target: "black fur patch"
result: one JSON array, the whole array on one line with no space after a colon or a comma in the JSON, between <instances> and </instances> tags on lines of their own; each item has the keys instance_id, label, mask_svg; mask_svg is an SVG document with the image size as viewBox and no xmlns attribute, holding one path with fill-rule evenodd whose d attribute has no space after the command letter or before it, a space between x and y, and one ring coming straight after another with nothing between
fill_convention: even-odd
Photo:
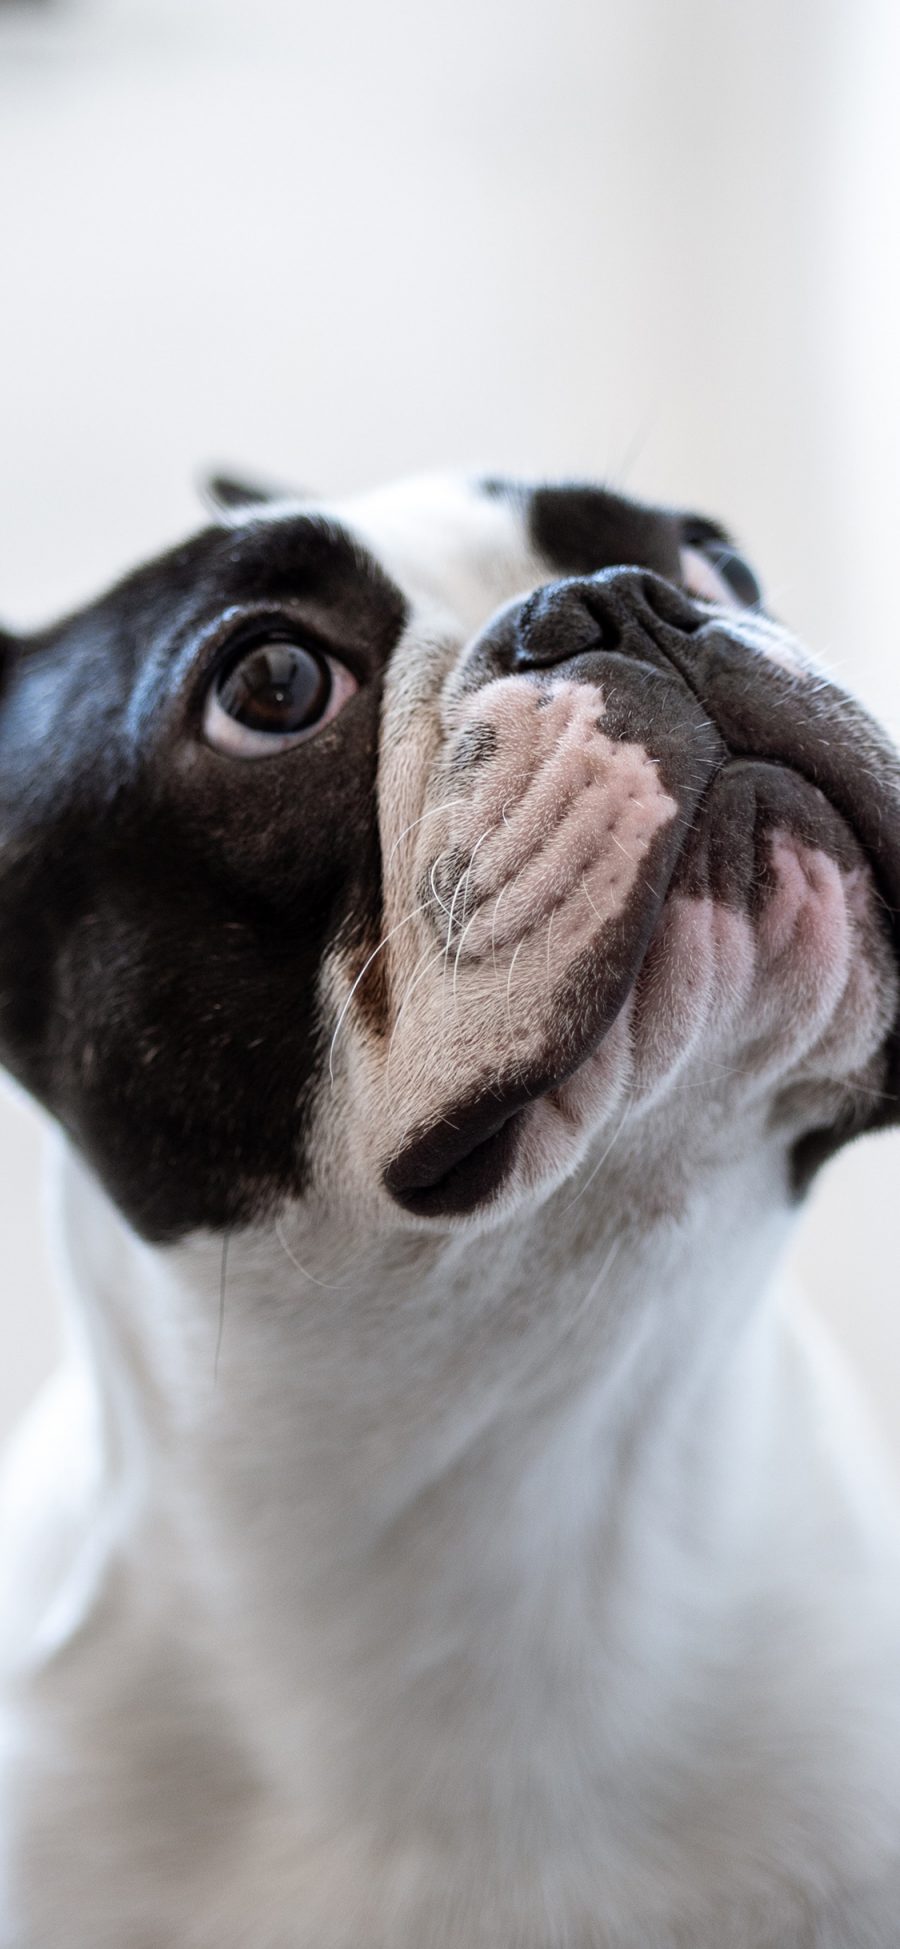
<instances>
[{"instance_id":1,"label":"black fur patch","mask_svg":"<svg viewBox=\"0 0 900 1949\"><path fill-rule=\"evenodd\" d=\"M232 1227L304 1183L303 1106L319 1061L316 994L324 947L338 939L364 962L381 926L375 795L381 675L405 622L405 600L379 569L344 533L321 520L299 516L229 532L209 531L129 579L81 615L21 646L9 664L0 735L0 1048L10 1069L69 1129L131 1221L149 1238L171 1238L195 1226ZM229 609L245 606L310 620L359 679L359 692L316 738L278 756L245 763L213 751L200 736L202 703Z\"/></svg>"},{"instance_id":2,"label":"black fur patch","mask_svg":"<svg viewBox=\"0 0 900 1949\"><path fill-rule=\"evenodd\" d=\"M668 511L646 507L601 488L578 482L569 485L537 487L529 499L529 523L532 545L556 570L571 575L590 575L605 567L640 565L676 581L680 576L680 549L684 532L683 520Z\"/></svg>"}]
</instances>

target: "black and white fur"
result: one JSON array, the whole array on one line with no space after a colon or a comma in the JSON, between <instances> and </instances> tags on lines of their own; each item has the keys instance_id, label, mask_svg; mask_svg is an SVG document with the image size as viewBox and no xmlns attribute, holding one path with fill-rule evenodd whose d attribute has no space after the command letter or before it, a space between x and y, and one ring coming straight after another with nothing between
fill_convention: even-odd
<instances>
[{"instance_id":1,"label":"black and white fur","mask_svg":"<svg viewBox=\"0 0 900 1949\"><path fill-rule=\"evenodd\" d=\"M6 1484L2 1789L5 1949L779 1949L890 1949L900 1941L900 1527L893 1490L828 1351L779 1294L775 1270L805 1186L830 1149L898 1116L900 765L883 735L761 609L720 528L589 488L428 480L329 507L219 488L217 524L58 627L4 644L0 716L0 1048L7 1066L59 1120L58 1226L71 1297L70 1356L18 1439ZM211 734L223 671L248 632L293 635L331 670L330 713L311 734L263 748Z\"/></svg>"}]
</instances>

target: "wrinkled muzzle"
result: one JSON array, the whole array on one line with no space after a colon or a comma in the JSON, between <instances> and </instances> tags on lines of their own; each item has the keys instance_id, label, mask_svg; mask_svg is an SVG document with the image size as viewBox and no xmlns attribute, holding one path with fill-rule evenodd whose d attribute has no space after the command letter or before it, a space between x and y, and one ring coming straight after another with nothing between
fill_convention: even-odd
<instances>
[{"instance_id":1,"label":"wrinkled muzzle","mask_svg":"<svg viewBox=\"0 0 900 1949\"><path fill-rule=\"evenodd\" d=\"M686 1064L713 1053L753 1081L754 1104L788 1132L798 1183L847 1135L896 1117L900 1087L896 969L900 955L900 767L893 750L856 704L812 672L786 637L759 617L734 622L646 571L620 569L547 587L503 610L465 654L445 696L444 748L402 869L402 896L415 911L394 958L385 1186L409 1211L428 1217L464 1214L512 1187L533 1188L570 1171L592 1129L627 1106L636 1116Z\"/></svg>"}]
</instances>

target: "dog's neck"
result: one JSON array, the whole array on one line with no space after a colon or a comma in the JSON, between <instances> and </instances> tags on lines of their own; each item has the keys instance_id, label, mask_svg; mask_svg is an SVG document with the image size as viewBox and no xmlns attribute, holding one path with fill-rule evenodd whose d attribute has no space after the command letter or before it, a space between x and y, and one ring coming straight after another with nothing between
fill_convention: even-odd
<instances>
[{"instance_id":1,"label":"dog's neck","mask_svg":"<svg viewBox=\"0 0 900 1949\"><path fill-rule=\"evenodd\" d=\"M719 1838L730 1868L744 1850L749 1887L757 1846L773 1844L806 1785L792 1776L792 1755L822 1704L795 1681L822 1592L807 1499L784 1494L816 1443L778 1308L764 1293L789 1220L780 1160L764 1149L708 1178L678 1214L628 1220L628 1163L609 1161L582 1198L569 1186L525 1222L481 1235L371 1242L275 1226L223 1242L199 1239L165 1254L139 1245L73 1162L63 1212L100 1390L115 1591L125 1631L195 1649L203 1683L226 1710L253 1777L282 1799L293 1839L337 1850L335 1874L367 1885L397 1853L458 1890L461 1860L480 1859L482 1877L514 1875L527 1903L551 1865L565 1907L583 1870L586 1913L601 1871L624 1916L645 1881L641 1851L665 1837L672 1875L688 1874L697 1823L714 1822L724 1793L739 1825ZM856 1595L832 1547L827 1594L852 1614ZM834 1761L844 1791L856 1765L850 1735ZM623 1836L616 1811L624 1791L642 1809ZM746 1813L756 1762L763 1838ZM771 1785L773 1741L782 1757L783 1808ZM318 1860L312 1884L338 1899Z\"/></svg>"},{"instance_id":2,"label":"dog's neck","mask_svg":"<svg viewBox=\"0 0 900 1949\"><path fill-rule=\"evenodd\" d=\"M787 1226L786 1201L777 1195L778 1160L763 1156L702 1185L678 1214L629 1224L627 1168L613 1176L611 1161L583 1198L567 1186L548 1205L504 1229L479 1236L370 1241L278 1228L158 1253L139 1245L75 1167L67 1202L70 1249L90 1324L112 1467L132 1474L141 1523L173 1538L173 1559L183 1566L186 1525L194 1573L233 1614L238 1635L263 1634L250 1664L272 1687L281 1723L298 1683L280 1661L313 1661L320 1640L325 1666L391 1666L402 1689L417 1638L478 1658L481 1631L510 1655L549 1594L565 1613L567 1577L594 1576L592 1633L610 1597L631 1499L642 1505L632 1535L682 1535L724 1522L733 1542L737 1460L751 1438L765 1444L771 1431L747 1382L747 1353L768 1331L762 1294ZM740 1362L740 1409L732 1395ZM672 1601L663 1588L647 1601Z\"/></svg>"}]
</instances>

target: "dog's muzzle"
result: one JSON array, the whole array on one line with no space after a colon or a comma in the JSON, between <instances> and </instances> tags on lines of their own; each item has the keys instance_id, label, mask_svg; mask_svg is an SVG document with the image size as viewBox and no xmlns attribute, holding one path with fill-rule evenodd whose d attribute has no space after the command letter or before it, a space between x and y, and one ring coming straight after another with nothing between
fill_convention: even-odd
<instances>
[{"instance_id":1,"label":"dog's muzzle","mask_svg":"<svg viewBox=\"0 0 900 1949\"><path fill-rule=\"evenodd\" d=\"M861 846L889 914L900 961L900 770L894 752L856 704L786 651L781 633L763 617L733 618L650 572L628 567L548 585L502 611L470 647L458 676L458 698L477 723L477 699L501 678L535 684L540 705L559 681L589 685L598 697L597 731L642 752L677 810L656 834L624 907L599 934L589 970L580 964L559 992L559 1027L537 1061L490 1085L414 1135L385 1170L385 1185L410 1210L437 1215L469 1207L475 1178L488 1183L510 1151L520 1110L567 1079L599 1046L636 982L669 892L702 893L755 919L771 888L771 839L779 830L845 864L858 863ZM888 1060L889 1086L873 1122L894 1120L900 1088L900 1035L895 1031ZM804 1178L833 1145L830 1134L812 1133L797 1171Z\"/></svg>"}]
</instances>

